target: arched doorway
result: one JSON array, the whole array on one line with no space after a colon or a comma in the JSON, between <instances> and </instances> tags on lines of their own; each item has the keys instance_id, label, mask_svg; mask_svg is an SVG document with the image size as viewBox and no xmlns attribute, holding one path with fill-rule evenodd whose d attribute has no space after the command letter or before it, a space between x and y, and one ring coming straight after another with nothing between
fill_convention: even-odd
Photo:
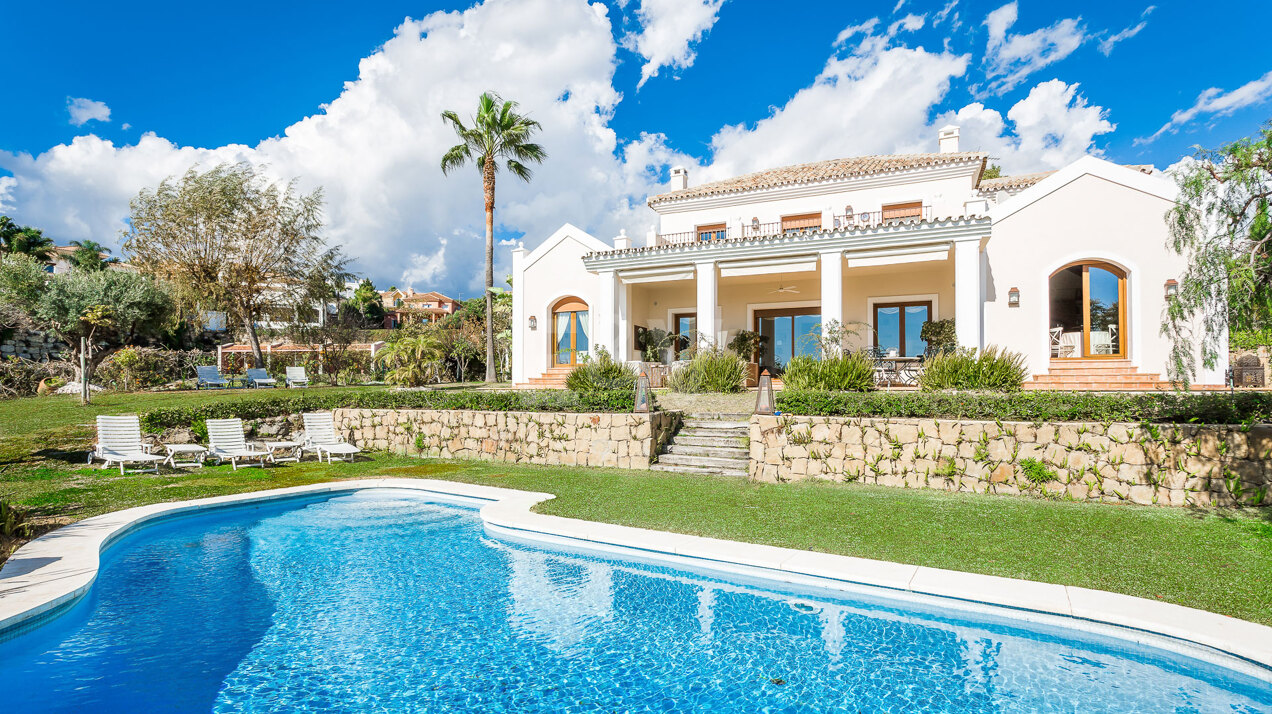
<instances>
[{"instance_id":1,"label":"arched doorway","mask_svg":"<svg viewBox=\"0 0 1272 714\"><path fill-rule=\"evenodd\" d=\"M553 351L552 366L569 366L578 364L589 351L589 330L590 332L588 305L579 298L570 296L557 301L552 308L553 339L552 346Z\"/></svg>"},{"instance_id":2,"label":"arched doorway","mask_svg":"<svg viewBox=\"0 0 1272 714\"><path fill-rule=\"evenodd\" d=\"M1051 275L1049 281L1049 340L1052 359L1126 358L1127 354L1127 312L1126 291L1127 273L1116 265L1100 261L1082 261L1061 268Z\"/></svg>"}]
</instances>

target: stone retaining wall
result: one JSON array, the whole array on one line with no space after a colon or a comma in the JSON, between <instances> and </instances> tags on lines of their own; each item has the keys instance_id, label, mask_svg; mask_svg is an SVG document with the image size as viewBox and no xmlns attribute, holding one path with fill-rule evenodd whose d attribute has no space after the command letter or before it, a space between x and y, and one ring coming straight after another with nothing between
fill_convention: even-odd
<instances>
[{"instance_id":1,"label":"stone retaining wall","mask_svg":"<svg viewBox=\"0 0 1272 714\"><path fill-rule=\"evenodd\" d=\"M1081 501L1127 502L1162 505L1267 505L1272 499L1272 427L1212 427L1086 423L1036 424L1031 423L785 416L753 417L750 425L751 474L754 479L775 482L815 478L945 490L1015 494L1030 493Z\"/></svg>"},{"instance_id":2,"label":"stone retaining wall","mask_svg":"<svg viewBox=\"0 0 1272 714\"><path fill-rule=\"evenodd\" d=\"M611 414L422 410L338 409L334 411L338 433L364 449L386 450L404 455L527 463L644 469L680 423L680 412L658 412L651 414Z\"/></svg>"},{"instance_id":3,"label":"stone retaining wall","mask_svg":"<svg viewBox=\"0 0 1272 714\"><path fill-rule=\"evenodd\" d=\"M303 431L303 423L299 414L271 417L253 420L244 420L244 430L249 441L286 441ZM161 434L145 435L153 445L160 447L164 444L182 444L206 442L206 439L200 439L190 427L179 427L166 429Z\"/></svg>"},{"instance_id":4,"label":"stone retaining wall","mask_svg":"<svg viewBox=\"0 0 1272 714\"><path fill-rule=\"evenodd\" d=\"M35 361L46 361L60 358L66 350L66 345L49 332L20 329L14 331L10 336L0 342L0 358L5 358L13 356Z\"/></svg>"}]
</instances>

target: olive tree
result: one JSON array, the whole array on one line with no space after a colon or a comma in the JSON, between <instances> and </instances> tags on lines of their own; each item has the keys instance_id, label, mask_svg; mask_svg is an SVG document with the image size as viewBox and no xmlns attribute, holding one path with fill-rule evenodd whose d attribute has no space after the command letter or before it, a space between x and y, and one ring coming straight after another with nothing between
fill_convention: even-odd
<instances>
[{"instance_id":1,"label":"olive tree","mask_svg":"<svg viewBox=\"0 0 1272 714\"><path fill-rule=\"evenodd\" d=\"M1187 258L1188 265L1175 296L1168 302L1162 333L1172 338L1171 378L1185 383L1196 371L1195 345L1199 343L1203 365L1213 367L1219 356L1230 326L1242 329L1263 329L1272 324L1272 224L1268 208L1272 198L1272 124L1255 137L1243 139L1212 151L1198 149L1193 158L1174 172L1180 191L1177 203L1168 212L1172 248Z\"/></svg>"},{"instance_id":2,"label":"olive tree","mask_svg":"<svg viewBox=\"0 0 1272 714\"><path fill-rule=\"evenodd\" d=\"M53 333L67 345L80 383L88 385L98 365L113 353L126 346L158 337L169 324L174 302L164 285L150 277L131 272L111 271L75 272L50 276L30 312L36 325ZM87 371L80 371L81 357Z\"/></svg>"},{"instance_id":3,"label":"olive tree","mask_svg":"<svg viewBox=\"0 0 1272 714\"><path fill-rule=\"evenodd\" d=\"M278 183L250 164L223 164L202 172L193 168L179 179L169 177L152 190L143 190L131 203L130 227L125 233L124 247L135 266L172 284L179 305L188 313L200 317L210 310L223 311L246 332L257 368L264 365L256 324L272 306L310 306L328 292L347 262L337 249L328 249L322 236L322 189L304 195L296 190L296 181Z\"/></svg>"}]
</instances>

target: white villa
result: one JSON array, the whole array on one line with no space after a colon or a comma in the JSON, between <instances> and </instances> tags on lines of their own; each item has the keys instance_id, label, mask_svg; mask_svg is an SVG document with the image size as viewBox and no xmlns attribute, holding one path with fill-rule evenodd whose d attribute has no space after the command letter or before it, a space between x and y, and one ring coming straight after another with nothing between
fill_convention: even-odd
<instances>
[{"instance_id":1,"label":"white villa","mask_svg":"<svg viewBox=\"0 0 1272 714\"><path fill-rule=\"evenodd\" d=\"M741 329L768 336L760 366L777 372L793 356L814 348L806 336L830 320L858 328L857 346L904 358L922 355L927 345L918 337L924 321L953 319L959 345L978 348L994 345L1025 354L1034 388L1151 389L1163 387L1171 344L1160 332L1164 307L1176 288L1185 260L1168 249L1165 215L1177 194L1173 182L1147 168L1121 166L1089 155L1055 172L986 179L987 153L959 151L958 127L940 129L937 153L855 157L779 168L694 186L684 168L673 169L671 190L647 200L659 221L639 246L623 234L606 243L567 223L533 251L513 250L513 381L517 384L553 384L590 352L603 346L621 360L641 360L640 333L656 328L724 347ZM1223 385L1227 361L1195 376L1196 385ZM684 339L669 348L671 359Z\"/></svg>"}]
</instances>

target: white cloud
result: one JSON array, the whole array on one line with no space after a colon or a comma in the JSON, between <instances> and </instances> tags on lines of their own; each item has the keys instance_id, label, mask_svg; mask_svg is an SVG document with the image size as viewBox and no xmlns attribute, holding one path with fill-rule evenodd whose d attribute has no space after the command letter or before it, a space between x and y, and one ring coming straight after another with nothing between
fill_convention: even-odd
<instances>
[{"instance_id":1,"label":"white cloud","mask_svg":"<svg viewBox=\"0 0 1272 714\"><path fill-rule=\"evenodd\" d=\"M1088 37L1080 18L1064 18L1049 26L1027 34L1014 34L1007 31L1015 24L1018 14L1017 2L1010 2L991 12L985 20L989 35L987 43L985 60L988 85L984 88L978 88L978 96L1003 93L1019 85L1031 74L1068 56L1085 42Z\"/></svg>"},{"instance_id":2,"label":"white cloud","mask_svg":"<svg viewBox=\"0 0 1272 714\"><path fill-rule=\"evenodd\" d=\"M660 69L667 67L683 69L692 65L696 55L694 46L715 23L724 0L641 0L637 15L642 28L640 32L624 36L623 45L639 54L647 60L642 67L638 88L651 78L658 76Z\"/></svg>"},{"instance_id":3,"label":"white cloud","mask_svg":"<svg viewBox=\"0 0 1272 714\"><path fill-rule=\"evenodd\" d=\"M1155 6L1149 5L1141 14L1141 20L1135 25L1126 28L1102 40L1099 44L1099 49L1102 54L1109 57L1115 45L1120 42L1133 37L1140 33L1147 26L1147 17L1155 10Z\"/></svg>"},{"instance_id":4,"label":"white cloud","mask_svg":"<svg viewBox=\"0 0 1272 714\"><path fill-rule=\"evenodd\" d=\"M150 132L125 146L88 134L34 156L0 152L0 167L14 175L0 178L0 200L21 222L42 226L58 241L91 238L116 249L130 200L138 191L194 166L248 160L283 178L300 177L302 189L325 188L328 237L359 259L358 268L383 285L398 284L471 295L481 291L484 230L479 178L474 168L444 178L438 166L441 154L457 139L438 117L447 108L469 116L480 92L491 88L515 99L545 127L540 138L550 156L529 185L501 173L497 219L503 236L521 233L531 249L568 220L607 241L624 227L638 242L654 220L644 198L661 190L669 165L689 166L694 183L796 162L863 154L936 150L936 129L949 118L933 114L972 60L967 55L888 46L901 33L923 26L923 16L909 15L881 28L878 21L857 32L866 36L852 52L839 48L803 89L757 122L721 127L712 138L710 157L695 157L673 150L663 134L647 134L621 144L609 123L621 96L613 86L618 49L603 5L574 0L489 0L462 12L443 12L403 23L382 47L360 62L358 76L320 112L286 128L282 135L256 144L205 148L177 145ZM1013 172L1047 168L1092 148L1092 138L1111 129L1100 108L1087 106L1072 84L1042 83L1004 116L977 103L959 111L965 146L990 150ZM508 250L497 250L497 277L507 272Z\"/></svg>"},{"instance_id":5,"label":"white cloud","mask_svg":"<svg viewBox=\"0 0 1272 714\"><path fill-rule=\"evenodd\" d=\"M1001 113L977 102L938 117L936 124L952 123L961 126L960 145L965 150L977 150L989 152L994 162L1002 166L1005 174L1024 173L1059 168L1087 154L1098 155L1103 154L1095 145L1096 137L1112 132L1115 128L1102 107L1089 105L1084 97L1077 93L1078 85L1051 80L1034 86L1027 96L1009 108L1005 121Z\"/></svg>"},{"instance_id":6,"label":"white cloud","mask_svg":"<svg viewBox=\"0 0 1272 714\"><path fill-rule=\"evenodd\" d=\"M104 122L110 121L111 110L104 102L83 98L77 98L67 97L67 106L71 124L75 126L81 126L92 120Z\"/></svg>"},{"instance_id":7,"label":"white cloud","mask_svg":"<svg viewBox=\"0 0 1272 714\"><path fill-rule=\"evenodd\" d=\"M1209 88L1200 93L1192 106L1174 112L1168 122L1152 135L1144 139L1137 139L1135 143L1140 144L1154 141L1167 133L1174 133L1182 126L1191 122L1201 116L1223 117L1241 109L1261 103L1272 98L1272 70L1265 75L1231 91L1226 92L1218 88Z\"/></svg>"},{"instance_id":8,"label":"white cloud","mask_svg":"<svg viewBox=\"0 0 1272 714\"><path fill-rule=\"evenodd\" d=\"M926 19L925 15L909 14L889 24L883 33L876 35L875 30L881 22L876 17L856 25L850 25L839 33L834 44L835 48L842 47L856 35L861 34L864 39L851 51L856 55L863 56L876 54L889 47L901 31L912 32L922 29Z\"/></svg>"},{"instance_id":9,"label":"white cloud","mask_svg":"<svg viewBox=\"0 0 1272 714\"><path fill-rule=\"evenodd\" d=\"M934 16L933 24L938 25L944 22L956 8L960 0L949 0ZM957 12L955 16L957 19Z\"/></svg>"},{"instance_id":10,"label":"white cloud","mask_svg":"<svg viewBox=\"0 0 1272 714\"><path fill-rule=\"evenodd\" d=\"M83 136L35 156L0 152L0 166L15 175L9 198L24 222L44 227L58 241L91 238L116 248L129 200L140 190L198 163L206 167L222 161L250 161L281 177L300 177L302 189L325 188L327 236L359 258L359 268L380 281L397 281L404 271L426 271L446 236L444 271L431 273L444 289L470 293L481 289L483 240L452 235L456 228L478 237L484 234L480 182L475 167L444 177L439 168L440 155L457 140L439 116L447 108L469 117L481 92L490 88L515 99L545 127L539 138L550 156L529 184L500 173L498 224L524 233L531 247L568 219L608 239L621 226L648 222L646 206L626 199L631 190L642 196L653 186L625 174L609 119L620 96L612 86L617 50L603 5L573 0L492 0L462 12L443 12L403 23L382 47L360 62L358 77L321 111L286 128L282 135L256 144L206 148L179 146L152 134L143 135L135 145L119 145L95 136ZM507 251L498 252L499 261L507 263Z\"/></svg>"}]
</instances>

